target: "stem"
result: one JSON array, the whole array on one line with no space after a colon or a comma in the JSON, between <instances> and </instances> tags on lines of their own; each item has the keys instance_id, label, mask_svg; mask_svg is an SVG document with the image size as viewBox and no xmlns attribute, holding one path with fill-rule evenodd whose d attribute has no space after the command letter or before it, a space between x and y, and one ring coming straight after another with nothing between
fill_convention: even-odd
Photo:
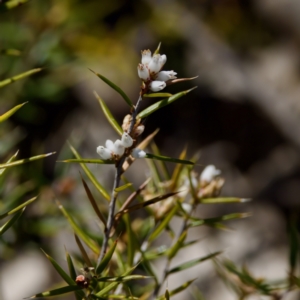
<instances>
[{"instance_id":1,"label":"stem","mask_svg":"<svg viewBox=\"0 0 300 300\"><path fill-rule=\"evenodd\" d=\"M97 262L97 266L100 264L103 258L106 253L110 236L111 231L113 227L114 223L116 201L117 199L118 193L115 192L115 189L119 187L120 181L121 176L123 172L122 166L126 159L126 156L123 156L119 161L116 166L116 170L115 175L113 187L111 195L111 200L109 206L108 218L107 220L104 237L100 255L99 256ZM142 97L140 93L140 95L134 110L132 114L132 119L128 133L129 135L132 130L136 122L136 117L138 112L139 106L142 100Z\"/></svg>"},{"instance_id":2,"label":"stem","mask_svg":"<svg viewBox=\"0 0 300 300\"><path fill-rule=\"evenodd\" d=\"M163 276L160 282L156 287L153 293L153 299L156 299L163 283L164 283L168 276L168 272L170 267L171 261L171 259L168 259L165 266L163 274ZM176 241L172 244L174 245L186 229L189 218L190 217L186 216L182 224L180 231L178 232ZM196 207L196 204L193 204L192 211L191 209L190 216L191 216Z\"/></svg>"},{"instance_id":3,"label":"stem","mask_svg":"<svg viewBox=\"0 0 300 300\"><path fill-rule=\"evenodd\" d=\"M116 169L113 188L112 190L111 199L109 207L109 210L108 217L106 225L104 238L102 247L100 255L97 262L97 266L100 264L103 258L106 253L111 230L114 224L114 214L117 197L117 192L116 194L115 189L119 186L120 182L120 178L122 173L122 166L125 160L125 157L122 157L116 167Z\"/></svg>"},{"instance_id":4,"label":"stem","mask_svg":"<svg viewBox=\"0 0 300 300\"><path fill-rule=\"evenodd\" d=\"M134 125L136 121L136 117L138 112L139 106L142 100L142 98L141 93L138 99L137 103L134 110L132 114L132 119L131 123L128 133L129 135L133 129Z\"/></svg>"}]
</instances>

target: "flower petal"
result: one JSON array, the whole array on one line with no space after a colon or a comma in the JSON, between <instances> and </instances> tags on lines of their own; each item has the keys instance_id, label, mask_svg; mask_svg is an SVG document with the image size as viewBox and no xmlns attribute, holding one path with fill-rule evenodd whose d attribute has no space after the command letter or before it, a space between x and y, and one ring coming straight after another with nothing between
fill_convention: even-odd
<instances>
[{"instance_id":1,"label":"flower petal","mask_svg":"<svg viewBox=\"0 0 300 300\"><path fill-rule=\"evenodd\" d=\"M143 58L141 60L142 64L147 65L150 63L152 57L151 56L151 51L148 49L149 50L145 50L141 51L142 57Z\"/></svg>"},{"instance_id":2,"label":"flower petal","mask_svg":"<svg viewBox=\"0 0 300 300\"><path fill-rule=\"evenodd\" d=\"M117 139L114 144L114 151L113 151L115 155L122 156L124 154L125 148L122 143L119 139Z\"/></svg>"},{"instance_id":3,"label":"flower petal","mask_svg":"<svg viewBox=\"0 0 300 300\"><path fill-rule=\"evenodd\" d=\"M200 176L200 180L201 182L205 182L209 183L217 176L221 174L221 171L217 169L216 168L214 165L208 165L202 172Z\"/></svg>"},{"instance_id":4,"label":"flower petal","mask_svg":"<svg viewBox=\"0 0 300 300\"><path fill-rule=\"evenodd\" d=\"M132 138L128 133L124 132L122 136L121 141L122 145L126 148L131 147L133 143L133 139Z\"/></svg>"},{"instance_id":5,"label":"flower petal","mask_svg":"<svg viewBox=\"0 0 300 300\"><path fill-rule=\"evenodd\" d=\"M99 155L101 159L106 160L111 159L112 157L112 151L102 146L98 146L96 150Z\"/></svg>"},{"instance_id":6,"label":"flower petal","mask_svg":"<svg viewBox=\"0 0 300 300\"><path fill-rule=\"evenodd\" d=\"M161 71L157 74L156 79L156 80L161 81L167 81L171 79L176 79L177 77L176 78L177 73L172 70L173 71Z\"/></svg>"},{"instance_id":7,"label":"flower petal","mask_svg":"<svg viewBox=\"0 0 300 300\"><path fill-rule=\"evenodd\" d=\"M148 68L143 64L139 64L137 68L138 70L138 74L139 78L140 78L145 81L148 81L150 78L150 76Z\"/></svg>"},{"instance_id":8,"label":"flower petal","mask_svg":"<svg viewBox=\"0 0 300 300\"><path fill-rule=\"evenodd\" d=\"M149 85L150 90L154 92L156 92L160 91L166 87L166 83L163 81L152 81Z\"/></svg>"},{"instance_id":9,"label":"flower petal","mask_svg":"<svg viewBox=\"0 0 300 300\"><path fill-rule=\"evenodd\" d=\"M133 149L131 155L135 158L145 158L146 156L146 152L138 148L134 148L136 149Z\"/></svg>"}]
</instances>

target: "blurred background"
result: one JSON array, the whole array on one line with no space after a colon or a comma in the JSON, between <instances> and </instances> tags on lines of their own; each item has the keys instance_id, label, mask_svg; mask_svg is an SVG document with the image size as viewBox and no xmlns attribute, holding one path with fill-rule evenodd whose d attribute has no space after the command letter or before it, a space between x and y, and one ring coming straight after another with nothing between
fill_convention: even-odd
<instances>
[{"instance_id":1,"label":"blurred background","mask_svg":"<svg viewBox=\"0 0 300 300\"><path fill-rule=\"evenodd\" d=\"M0 115L13 106L28 101L20 111L0 127L0 157L3 162L19 149L19 159L56 150L57 155L24 166L11 169L5 187L1 187L0 208L7 201L22 202L39 193L39 199L26 210L15 231L11 230L2 237L0 245L0 297L4 300L17 300L55 286L60 281L39 247L64 264L64 245L71 252L75 247L72 232L57 207L55 198L80 217L83 211L87 216L93 211L87 204L80 181L79 166L66 166L55 161L72 157L65 141L70 140L84 158L97 158L95 149L108 138L118 138L105 119L93 94L94 89L103 98L120 123L128 111L127 105L117 94L90 72L89 68L107 77L122 88L136 102L140 84L136 67L140 60L140 51L144 49L154 50L161 41L161 53L167 55L166 70L175 70L179 77L199 76L196 80L180 83L167 89L170 93L188 89L196 85L197 89L180 100L152 115L147 121L144 136L160 128L155 140L163 155L177 157L186 144L190 157L199 150L201 155L196 169L199 173L206 164L213 164L221 170L226 182L222 195L252 198L252 203L203 207L197 212L204 217L213 217L225 212L252 212L253 216L230 224L233 231L221 232L207 228L192 232L190 237L203 236L203 242L181 254L180 259L185 260L213 251L224 250L224 255L240 265L246 264L255 275L273 280L286 276L288 269L288 246L286 230L287 219L299 217L300 165L300 2L296 0L144 0L87 1L69 0L30 0L16 9L0 12L0 80L37 67L44 68L41 72L6 87L0 90ZM212 263L208 262L184 274L186 279L200 278L193 284L201 289L206 299L237 299L217 278ZM109 189L112 182L113 170L108 166L90 166ZM138 186L142 175L146 178L146 164L141 164L139 168L133 168L130 177ZM179 286L181 278L174 276L168 279L169 288ZM13 56L5 55L3 49L15 49L21 52ZM177 299L189 299L189 295L181 295ZM297 295L291 295L289 299L299 299Z\"/></svg>"}]
</instances>

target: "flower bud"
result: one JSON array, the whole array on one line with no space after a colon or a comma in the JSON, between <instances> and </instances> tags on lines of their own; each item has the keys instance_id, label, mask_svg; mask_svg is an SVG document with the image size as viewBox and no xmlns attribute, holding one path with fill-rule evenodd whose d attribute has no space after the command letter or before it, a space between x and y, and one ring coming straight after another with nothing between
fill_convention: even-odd
<instances>
[{"instance_id":1,"label":"flower bud","mask_svg":"<svg viewBox=\"0 0 300 300\"><path fill-rule=\"evenodd\" d=\"M132 117L130 114L128 114L124 117L123 121L122 126L123 131L128 131L129 128L131 123Z\"/></svg>"},{"instance_id":2,"label":"flower bud","mask_svg":"<svg viewBox=\"0 0 300 300\"><path fill-rule=\"evenodd\" d=\"M133 143L133 139L132 138L128 133L124 132L122 136L121 141L122 145L126 148L131 147Z\"/></svg>"},{"instance_id":3,"label":"flower bud","mask_svg":"<svg viewBox=\"0 0 300 300\"><path fill-rule=\"evenodd\" d=\"M135 158L145 158L147 154L146 153L146 152L138 148L134 148L136 149L133 149L131 155Z\"/></svg>"},{"instance_id":4,"label":"flower bud","mask_svg":"<svg viewBox=\"0 0 300 300\"><path fill-rule=\"evenodd\" d=\"M176 79L177 77L176 78L177 73L173 71L161 71L157 74L156 79L156 80L161 81L167 81L171 79Z\"/></svg>"},{"instance_id":5,"label":"flower bud","mask_svg":"<svg viewBox=\"0 0 300 300\"><path fill-rule=\"evenodd\" d=\"M151 75L154 74L158 73L160 70L161 69L160 56L159 54L154 54L148 66L149 70Z\"/></svg>"},{"instance_id":6,"label":"flower bud","mask_svg":"<svg viewBox=\"0 0 300 300\"><path fill-rule=\"evenodd\" d=\"M143 50L142 52L141 50L142 57L142 61L141 59L142 64L147 65L149 64L152 58L151 55L151 51L149 50Z\"/></svg>"},{"instance_id":7,"label":"flower bud","mask_svg":"<svg viewBox=\"0 0 300 300\"><path fill-rule=\"evenodd\" d=\"M137 68L138 72L138 74L139 78L140 78L144 81L148 81L150 78L150 76L148 68L144 65L143 64L139 64Z\"/></svg>"},{"instance_id":8,"label":"flower bud","mask_svg":"<svg viewBox=\"0 0 300 300\"><path fill-rule=\"evenodd\" d=\"M114 151L114 143L110 140L106 140L105 147L106 145L106 148L112 151Z\"/></svg>"},{"instance_id":9,"label":"flower bud","mask_svg":"<svg viewBox=\"0 0 300 300\"><path fill-rule=\"evenodd\" d=\"M140 125L136 127L134 131L134 134L136 137L141 135L144 131L145 127L144 125Z\"/></svg>"},{"instance_id":10,"label":"flower bud","mask_svg":"<svg viewBox=\"0 0 300 300\"><path fill-rule=\"evenodd\" d=\"M115 155L122 156L124 153L125 149L122 143L119 139L117 139L114 144L114 151L113 151Z\"/></svg>"},{"instance_id":11,"label":"flower bud","mask_svg":"<svg viewBox=\"0 0 300 300\"><path fill-rule=\"evenodd\" d=\"M200 176L200 180L201 182L205 182L210 183L216 176L221 174L221 171L217 169L216 169L214 165L208 165L202 172Z\"/></svg>"},{"instance_id":12,"label":"flower bud","mask_svg":"<svg viewBox=\"0 0 300 300\"><path fill-rule=\"evenodd\" d=\"M156 92L160 91L166 87L166 83L163 81L152 81L149 85L150 90L154 92Z\"/></svg>"},{"instance_id":13,"label":"flower bud","mask_svg":"<svg viewBox=\"0 0 300 300\"><path fill-rule=\"evenodd\" d=\"M160 55L159 61L160 67L161 70L162 68L166 62L167 60L167 59L166 55L162 54L164 55Z\"/></svg>"},{"instance_id":14,"label":"flower bud","mask_svg":"<svg viewBox=\"0 0 300 300\"><path fill-rule=\"evenodd\" d=\"M101 159L106 160L111 159L112 157L112 151L102 146L98 146L96 150L99 155Z\"/></svg>"}]
</instances>

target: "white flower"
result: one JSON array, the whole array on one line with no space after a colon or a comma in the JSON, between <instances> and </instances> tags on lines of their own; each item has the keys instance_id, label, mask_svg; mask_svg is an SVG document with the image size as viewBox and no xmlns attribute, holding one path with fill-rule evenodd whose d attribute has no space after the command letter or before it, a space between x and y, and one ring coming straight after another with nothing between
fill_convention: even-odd
<instances>
[{"instance_id":1,"label":"white flower","mask_svg":"<svg viewBox=\"0 0 300 300\"><path fill-rule=\"evenodd\" d=\"M100 159L107 160L112 158L112 151L102 146L98 146L96 150L99 155L102 158Z\"/></svg>"},{"instance_id":2,"label":"white flower","mask_svg":"<svg viewBox=\"0 0 300 300\"><path fill-rule=\"evenodd\" d=\"M221 171L217 169L216 169L214 165L208 165L202 172L200 176L200 180L201 182L205 182L209 183L217 176L221 174Z\"/></svg>"},{"instance_id":3,"label":"white flower","mask_svg":"<svg viewBox=\"0 0 300 300\"><path fill-rule=\"evenodd\" d=\"M160 71L157 75L155 79L159 81L167 81L171 79L176 79L177 77L176 78L177 73L173 71Z\"/></svg>"},{"instance_id":4,"label":"white flower","mask_svg":"<svg viewBox=\"0 0 300 300\"><path fill-rule=\"evenodd\" d=\"M151 53L151 51L149 50L143 50L142 52L141 50L142 57L142 61L141 59L142 64L147 65L149 64L152 58Z\"/></svg>"},{"instance_id":5,"label":"white flower","mask_svg":"<svg viewBox=\"0 0 300 300\"><path fill-rule=\"evenodd\" d=\"M115 155L122 156L124 154L125 148L122 143L119 139L117 139L114 144L114 149L113 151Z\"/></svg>"},{"instance_id":6,"label":"white flower","mask_svg":"<svg viewBox=\"0 0 300 300\"><path fill-rule=\"evenodd\" d=\"M136 149L133 149L131 155L135 158L145 158L147 154L146 153L146 152L138 148L134 148Z\"/></svg>"},{"instance_id":7,"label":"white flower","mask_svg":"<svg viewBox=\"0 0 300 300\"><path fill-rule=\"evenodd\" d=\"M122 145L126 148L131 147L133 143L133 139L131 137L128 133L124 132L122 136L121 141Z\"/></svg>"},{"instance_id":8,"label":"white flower","mask_svg":"<svg viewBox=\"0 0 300 300\"><path fill-rule=\"evenodd\" d=\"M157 73L161 70L162 64L161 58L160 54L154 54L149 64L148 65L149 71L151 75L153 75Z\"/></svg>"},{"instance_id":9,"label":"white flower","mask_svg":"<svg viewBox=\"0 0 300 300\"><path fill-rule=\"evenodd\" d=\"M156 92L160 91L166 87L166 83L163 81L152 81L149 85L150 90L154 92Z\"/></svg>"},{"instance_id":10,"label":"white flower","mask_svg":"<svg viewBox=\"0 0 300 300\"><path fill-rule=\"evenodd\" d=\"M162 54L164 55L160 55L159 61L160 67L161 70L162 68L166 62L167 60L167 59L166 55Z\"/></svg>"},{"instance_id":11,"label":"white flower","mask_svg":"<svg viewBox=\"0 0 300 300\"><path fill-rule=\"evenodd\" d=\"M114 143L110 140L106 140L105 147L106 145L106 148L112 151L114 151Z\"/></svg>"},{"instance_id":12,"label":"white flower","mask_svg":"<svg viewBox=\"0 0 300 300\"><path fill-rule=\"evenodd\" d=\"M139 64L137 70L138 68L138 74L139 78L140 78L145 81L146 81L150 80L150 76L148 68L143 64Z\"/></svg>"}]
</instances>

